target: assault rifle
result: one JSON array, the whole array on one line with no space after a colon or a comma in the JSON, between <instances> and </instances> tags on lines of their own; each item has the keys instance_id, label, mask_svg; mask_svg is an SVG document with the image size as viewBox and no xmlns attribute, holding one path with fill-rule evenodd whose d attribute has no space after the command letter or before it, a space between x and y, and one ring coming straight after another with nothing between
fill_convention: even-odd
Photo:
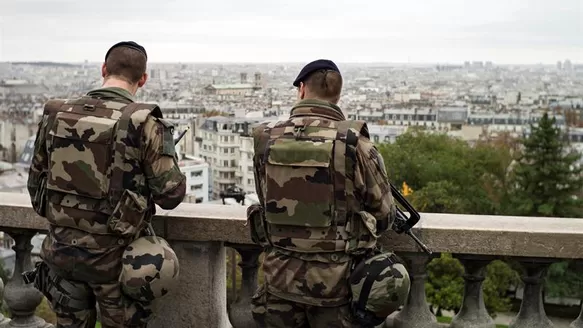
<instances>
[{"instance_id":1,"label":"assault rifle","mask_svg":"<svg viewBox=\"0 0 583 328\"><path fill-rule=\"evenodd\" d=\"M396 213L396 218L394 223L392 227L394 231L400 234L404 233L410 236L429 256L432 252L411 230L418 222L420 218L419 214L414 208L399 191L391 183L391 190L393 197L397 202L400 205L408 212L410 216L408 218L403 211L397 206Z\"/></svg>"}]
</instances>

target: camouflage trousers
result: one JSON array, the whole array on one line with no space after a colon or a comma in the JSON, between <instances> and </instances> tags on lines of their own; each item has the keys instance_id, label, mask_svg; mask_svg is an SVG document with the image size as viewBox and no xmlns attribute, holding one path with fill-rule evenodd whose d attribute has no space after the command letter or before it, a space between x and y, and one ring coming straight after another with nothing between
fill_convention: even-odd
<instances>
[{"instance_id":1,"label":"camouflage trousers","mask_svg":"<svg viewBox=\"0 0 583 328\"><path fill-rule=\"evenodd\" d=\"M252 299L252 312L254 320L258 328L343 328L359 328L360 326L353 322L350 308L348 304L337 307L322 307L299 303L283 299L266 292L262 287Z\"/></svg>"},{"instance_id":2,"label":"camouflage trousers","mask_svg":"<svg viewBox=\"0 0 583 328\"><path fill-rule=\"evenodd\" d=\"M95 284L69 280L58 277L61 281L56 283L64 284L68 284L68 289L72 289L71 294L76 294L77 298L84 295L90 304L84 308L76 307L68 302L58 299L53 299L50 303L51 308L55 313L57 317L57 328L94 328L97 320L97 312L96 305L99 306L100 321L102 328L119 328L123 327L142 328L146 327L146 319L151 317L152 312L149 307L129 299L122 294L119 282L116 281L109 284Z\"/></svg>"}]
</instances>

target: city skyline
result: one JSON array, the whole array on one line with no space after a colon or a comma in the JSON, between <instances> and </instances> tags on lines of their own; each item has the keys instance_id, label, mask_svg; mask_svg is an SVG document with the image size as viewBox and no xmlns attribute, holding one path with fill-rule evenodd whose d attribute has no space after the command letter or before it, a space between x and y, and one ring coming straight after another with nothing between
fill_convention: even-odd
<instances>
[{"instance_id":1,"label":"city skyline","mask_svg":"<svg viewBox=\"0 0 583 328\"><path fill-rule=\"evenodd\" d=\"M400 2L394 1L368 1L366 7L357 1L297 1L292 4L264 0L199 2L182 0L170 1L163 5L152 1L122 1L104 0L98 4L68 0L21 0L4 4L0 17L0 61L101 62L107 49L116 41L132 39L145 46L151 63L302 63L318 58L329 58L340 63L461 64L466 61L491 61L497 64L551 64L568 59L575 64L583 62L583 40L580 36L583 29L583 4L577 0L562 0L557 3L540 0L491 1L487 3L467 3L461 0Z\"/></svg>"}]
</instances>

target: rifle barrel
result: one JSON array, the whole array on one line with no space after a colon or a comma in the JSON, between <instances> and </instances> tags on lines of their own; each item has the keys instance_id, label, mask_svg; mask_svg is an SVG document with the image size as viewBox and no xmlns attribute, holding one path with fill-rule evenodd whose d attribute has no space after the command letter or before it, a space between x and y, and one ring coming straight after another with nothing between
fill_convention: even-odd
<instances>
[{"instance_id":1,"label":"rifle barrel","mask_svg":"<svg viewBox=\"0 0 583 328\"><path fill-rule=\"evenodd\" d=\"M191 127L187 127L184 131L181 132L177 139L174 140L175 145L181 140L189 129Z\"/></svg>"},{"instance_id":2,"label":"rifle barrel","mask_svg":"<svg viewBox=\"0 0 583 328\"><path fill-rule=\"evenodd\" d=\"M424 243L420 241L416 235L411 232L411 230L407 230L405 233L411 237L423 250L425 252L429 255L432 255L433 253Z\"/></svg>"}]
</instances>

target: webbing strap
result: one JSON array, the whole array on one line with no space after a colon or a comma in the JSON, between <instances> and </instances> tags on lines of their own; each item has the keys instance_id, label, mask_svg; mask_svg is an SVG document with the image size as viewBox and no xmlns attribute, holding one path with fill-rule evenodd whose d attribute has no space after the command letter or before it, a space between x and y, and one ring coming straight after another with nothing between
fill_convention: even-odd
<instances>
[{"instance_id":1,"label":"webbing strap","mask_svg":"<svg viewBox=\"0 0 583 328\"><path fill-rule=\"evenodd\" d=\"M60 306L64 306L78 310L90 309L94 307L94 303L91 302L91 299L80 299L72 298L70 295L77 293L77 287L57 276L49 270L46 293L47 293L52 297L54 302L57 302ZM59 290L62 289L63 291Z\"/></svg>"},{"instance_id":2,"label":"webbing strap","mask_svg":"<svg viewBox=\"0 0 583 328\"><path fill-rule=\"evenodd\" d=\"M114 162L110 169L112 169L111 176L111 182L110 195L111 195L110 199L118 199L124 189L123 187L124 161L126 150L126 146L122 139L127 137L127 133L132 114L141 109L146 109L153 110L159 107L154 104L130 103L124 108L116 129L114 148ZM125 133L120 133L120 131L125 131Z\"/></svg>"},{"instance_id":3,"label":"webbing strap","mask_svg":"<svg viewBox=\"0 0 583 328\"><path fill-rule=\"evenodd\" d=\"M359 134L364 123L361 121L342 121L338 123L336 138L334 142L334 173L338 172L343 173L345 179L337 179L337 173L334 178L335 200L336 214L336 223L341 226L345 225L350 211L354 210L354 181L356 158L356 148L358 141ZM349 130L352 129L357 130L356 134Z\"/></svg>"},{"instance_id":4,"label":"webbing strap","mask_svg":"<svg viewBox=\"0 0 583 328\"><path fill-rule=\"evenodd\" d=\"M375 264L370 272L369 271L364 283L363 284L358 301L357 309L364 311L366 310L366 304L368 300L372 286L374 282L381 272L388 267L397 263L394 257L392 255L385 258L379 262L378 261L372 262Z\"/></svg>"}]
</instances>

